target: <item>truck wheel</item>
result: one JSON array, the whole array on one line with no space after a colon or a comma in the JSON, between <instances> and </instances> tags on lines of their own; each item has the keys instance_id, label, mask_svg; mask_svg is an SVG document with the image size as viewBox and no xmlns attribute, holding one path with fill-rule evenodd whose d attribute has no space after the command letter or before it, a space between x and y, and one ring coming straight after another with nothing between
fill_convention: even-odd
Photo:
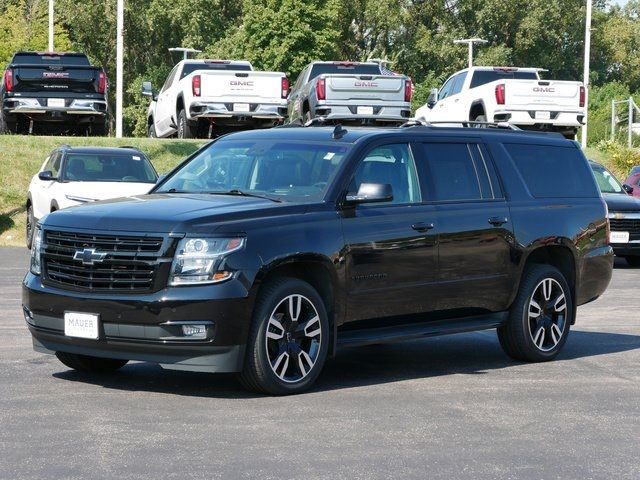
<instances>
[{"instance_id":1,"label":"truck wheel","mask_svg":"<svg viewBox=\"0 0 640 480\"><path fill-rule=\"evenodd\" d=\"M479 115L475 117L474 121L477 122L487 122L486 115Z\"/></svg>"},{"instance_id":2,"label":"truck wheel","mask_svg":"<svg viewBox=\"0 0 640 480\"><path fill-rule=\"evenodd\" d=\"M303 125L305 125L310 122L312 121L312 116L310 111L308 110L307 109L304 113L303 120Z\"/></svg>"},{"instance_id":3,"label":"truck wheel","mask_svg":"<svg viewBox=\"0 0 640 480\"><path fill-rule=\"evenodd\" d=\"M155 127L153 123L148 127L148 137L151 138L157 138Z\"/></svg>"},{"instance_id":4,"label":"truck wheel","mask_svg":"<svg viewBox=\"0 0 640 480\"><path fill-rule=\"evenodd\" d=\"M112 372L121 368L127 364L128 360L113 359L74 354L63 352L56 352L56 356L63 364L72 369L89 373L105 373Z\"/></svg>"},{"instance_id":5,"label":"truck wheel","mask_svg":"<svg viewBox=\"0 0 640 480\"><path fill-rule=\"evenodd\" d=\"M262 393L281 395L299 393L307 389L314 383L320 372L326 359L329 342L329 324L325 306L319 294L306 282L291 278L282 278L266 284L257 300L252 319L252 324L249 335L244 366L239 378L245 388Z\"/></svg>"},{"instance_id":6,"label":"truck wheel","mask_svg":"<svg viewBox=\"0 0 640 480\"><path fill-rule=\"evenodd\" d=\"M98 122L100 123L95 123L91 124L90 129L90 136L106 136L107 130L107 126L106 122Z\"/></svg>"},{"instance_id":7,"label":"truck wheel","mask_svg":"<svg viewBox=\"0 0 640 480\"><path fill-rule=\"evenodd\" d=\"M31 249L32 245L34 231L35 223L35 219L33 211L33 207L30 203L27 208L26 229L25 233L27 249Z\"/></svg>"},{"instance_id":8,"label":"truck wheel","mask_svg":"<svg viewBox=\"0 0 640 480\"><path fill-rule=\"evenodd\" d=\"M16 133L16 121L12 122L6 121L4 115L0 115L0 133L5 134L11 134Z\"/></svg>"},{"instance_id":9,"label":"truck wheel","mask_svg":"<svg viewBox=\"0 0 640 480\"><path fill-rule=\"evenodd\" d=\"M525 270L518 293L509 313L507 324L497 329L499 341L506 354L515 359L533 362L550 361L557 356L567 339L573 318L573 301L570 289L562 273L554 267L547 265L533 265Z\"/></svg>"},{"instance_id":10,"label":"truck wheel","mask_svg":"<svg viewBox=\"0 0 640 480\"><path fill-rule=\"evenodd\" d=\"M640 267L640 256L626 256L625 259L627 262L629 266L636 267Z\"/></svg>"},{"instance_id":11,"label":"truck wheel","mask_svg":"<svg viewBox=\"0 0 640 480\"><path fill-rule=\"evenodd\" d=\"M196 127L191 124L187 119L185 110L180 110L178 117L178 138L185 139L196 138Z\"/></svg>"}]
</instances>

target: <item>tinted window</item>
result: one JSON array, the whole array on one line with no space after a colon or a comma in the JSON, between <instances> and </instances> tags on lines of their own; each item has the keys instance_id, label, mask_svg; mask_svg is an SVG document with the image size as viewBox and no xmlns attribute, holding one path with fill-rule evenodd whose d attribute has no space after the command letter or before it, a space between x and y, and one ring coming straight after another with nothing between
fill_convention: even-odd
<instances>
[{"instance_id":1,"label":"tinted window","mask_svg":"<svg viewBox=\"0 0 640 480\"><path fill-rule=\"evenodd\" d=\"M450 91L449 96L455 95L461 92L463 85L467 75L467 71L462 73L458 74L455 78Z\"/></svg>"},{"instance_id":2,"label":"tinted window","mask_svg":"<svg viewBox=\"0 0 640 480\"><path fill-rule=\"evenodd\" d=\"M260 140L242 141L217 141L198 153L195 157L167 180L158 191L163 192L208 193L223 193L232 190L239 190L246 193L271 194L283 200L308 201L321 199L328 185L333 178L341 162L349 150L350 146L333 143L303 143Z\"/></svg>"},{"instance_id":3,"label":"tinted window","mask_svg":"<svg viewBox=\"0 0 640 480\"><path fill-rule=\"evenodd\" d=\"M246 64L242 64L227 62L208 62L204 63L188 63L184 65L181 75L181 79L185 77L191 73L197 70L217 70L246 71L250 71L252 70L250 66Z\"/></svg>"},{"instance_id":4,"label":"tinted window","mask_svg":"<svg viewBox=\"0 0 640 480\"><path fill-rule=\"evenodd\" d=\"M450 95L453 84L456 78L457 77L452 77L448 80L447 80L440 90L438 94L438 100L441 100L448 97Z\"/></svg>"},{"instance_id":5,"label":"tinted window","mask_svg":"<svg viewBox=\"0 0 640 480\"><path fill-rule=\"evenodd\" d=\"M170 73L165 82L161 90L161 92L163 92L167 90L171 85L176 74L178 67L179 66L175 66Z\"/></svg>"},{"instance_id":6,"label":"tinted window","mask_svg":"<svg viewBox=\"0 0 640 480\"><path fill-rule=\"evenodd\" d=\"M482 198L479 173L486 176L486 172L478 172L468 145L463 143L430 143L424 144L430 176L430 182L433 194L433 200L439 201L456 200L477 200Z\"/></svg>"},{"instance_id":7,"label":"tinted window","mask_svg":"<svg viewBox=\"0 0 640 480\"><path fill-rule=\"evenodd\" d=\"M146 158L141 155L135 154L89 154L71 153L67 155L65 171L65 179L73 181L112 182L128 182L155 183L157 178L156 174Z\"/></svg>"},{"instance_id":8,"label":"tinted window","mask_svg":"<svg viewBox=\"0 0 640 480\"><path fill-rule=\"evenodd\" d=\"M311 74L308 81L322 74L347 74L370 75L380 75L381 71L379 65L367 64L341 63L320 63L312 65Z\"/></svg>"},{"instance_id":9,"label":"tinted window","mask_svg":"<svg viewBox=\"0 0 640 480\"><path fill-rule=\"evenodd\" d=\"M509 71L503 70L492 70L484 71L475 71L471 81L470 88L472 88L499 80L517 79L536 80L538 79L536 72Z\"/></svg>"},{"instance_id":10,"label":"tinted window","mask_svg":"<svg viewBox=\"0 0 640 480\"><path fill-rule=\"evenodd\" d=\"M76 66L86 66L90 65L89 61L85 55L72 55L38 54L16 54L13 58L12 63L15 64L51 65Z\"/></svg>"},{"instance_id":11,"label":"tinted window","mask_svg":"<svg viewBox=\"0 0 640 480\"><path fill-rule=\"evenodd\" d=\"M585 159L578 149L571 146L566 147L543 145L504 144L506 149L512 158L532 195L539 198L552 198L593 197L599 195L593 176Z\"/></svg>"},{"instance_id":12,"label":"tinted window","mask_svg":"<svg viewBox=\"0 0 640 480\"><path fill-rule=\"evenodd\" d=\"M393 198L391 203L398 204L420 202L421 197L414 159L407 144L395 144L378 147L367 154L358 167L349 187L349 193L356 195L361 184L368 183L388 184L392 186Z\"/></svg>"}]
</instances>

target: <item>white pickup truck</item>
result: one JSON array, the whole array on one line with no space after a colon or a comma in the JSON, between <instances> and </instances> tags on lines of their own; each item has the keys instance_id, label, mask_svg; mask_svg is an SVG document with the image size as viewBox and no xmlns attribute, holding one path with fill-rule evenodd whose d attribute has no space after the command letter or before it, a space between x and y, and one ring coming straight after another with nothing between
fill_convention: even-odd
<instances>
[{"instance_id":1,"label":"white pickup truck","mask_svg":"<svg viewBox=\"0 0 640 480\"><path fill-rule=\"evenodd\" d=\"M429 96L427 103L416 111L415 119L429 122L464 122L471 121L506 122L524 129L554 131L562 133L569 138L573 138L585 119L585 91L582 82L547 80L541 79L539 75L540 69L503 67L473 67L458 72L448 78L440 89L434 89Z\"/></svg>"},{"instance_id":2,"label":"white pickup truck","mask_svg":"<svg viewBox=\"0 0 640 480\"><path fill-rule=\"evenodd\" d=\"M236 129L246 129L272 126L282 121L287 114L287 97L289 89L289 81L284 73L254 71L250 63L246 61L214 60L182 60L173 68L160 91L155 93L150 82L143 82L142 94L153 98L147 113L148 136L153 137L167 137L177 134L178 138L212 137Z\"/></svg>"}]
</instances>

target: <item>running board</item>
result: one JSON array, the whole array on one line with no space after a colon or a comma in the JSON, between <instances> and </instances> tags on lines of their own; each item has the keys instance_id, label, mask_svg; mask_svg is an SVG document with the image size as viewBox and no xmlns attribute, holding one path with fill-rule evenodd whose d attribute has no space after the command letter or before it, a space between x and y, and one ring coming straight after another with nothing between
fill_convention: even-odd
<instances>
[{"instance_id":1,"label":"running board","mask_svg":"<svg viewBox=\"0 0 640 480\"><path fill-rule=\"evenodd\" d=\"M359 346L371 344L396 342L425 337L468 332L496 328L507 323L508 311L493 314L462 318L407 324L401 324L392 326L355 330L338 331L337 346Z\"/></svg>"}]
</instances>

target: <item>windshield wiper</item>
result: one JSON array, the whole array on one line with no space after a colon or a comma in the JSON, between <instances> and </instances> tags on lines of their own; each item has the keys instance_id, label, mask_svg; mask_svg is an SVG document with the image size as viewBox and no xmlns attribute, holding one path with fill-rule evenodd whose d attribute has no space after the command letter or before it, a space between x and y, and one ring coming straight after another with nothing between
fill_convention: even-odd
<instances>
[{"instance_id":1,"label":"windshield wiper","mask_svg":"<svg viewBox=\"0 0 640 480\"><path fill-rule=\"evenodd\" d=\"M262 194L250 193L237 189L233 189L228 191L212 191L206 193L213 195L233 195L240 196L257 198L266 199L277 203L281 203L283 201L278 197L276 197Z\"/></svg>"}]
</instances>

